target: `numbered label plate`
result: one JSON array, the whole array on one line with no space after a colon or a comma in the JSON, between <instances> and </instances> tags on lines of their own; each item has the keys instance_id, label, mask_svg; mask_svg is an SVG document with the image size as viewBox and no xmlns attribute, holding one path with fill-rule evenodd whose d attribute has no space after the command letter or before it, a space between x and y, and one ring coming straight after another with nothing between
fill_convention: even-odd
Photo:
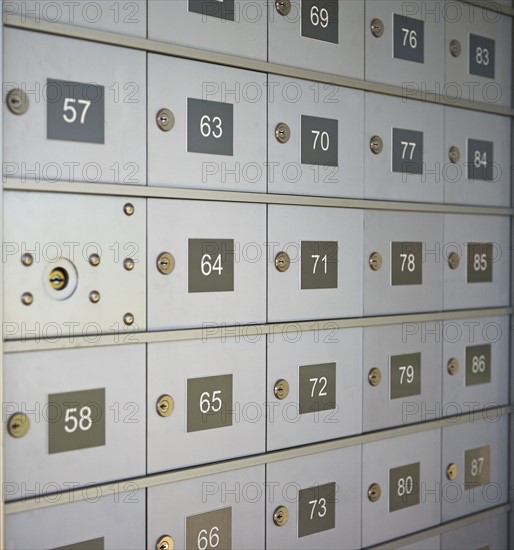
<instances>
[{"instance_id":1,"label":"numbered label plate","mask_svg":"<svg viewBox=\"0 0 514 550\"><path fill-rule=\"evenodd\" d=\"M329 483L300 490L298 504L298 536L299 538L335 528L335 524L336 492L337 488L335 483Z\"/></svg>"},{"instance_id":2,"label":"numbered label plate","mask_svg":"<svg viewBox=\"0 0 514 550\"><path fill-rule=\"evenodd\" d=\"M206 16L219 18L224 20L235 21L235 11L234 0L188 0L188 11Z\"/></svg>"},{"instance_id":3,"label":"numbered label plate","mask_svg":"<svg viewBox=\"0 0 514 550\"><path fill-rule=\"evenodd\" d=\"M220 155L233 156L233 104L188 98L187 103L187 152L193 152Z\"/></svg>"},{"instance_id":4,"label":"numbered label plate","mask_svg":"<svg viewBox=\"0 0 514 550\"><path fill-rule=\"evenodd\" d=\"M187 380L187 433L224 427L233 425L233 375L222 375L218 376L197 378Z\"/></svg>"},{"instance_id":5,"label":"numbered label plate","mask_svg":"<svg viewBox=\"0 0 514 550\"><path fill-rule=\"evenodd\" d=\"M493 243L467 243L467 283L476 283L493 282Z\"/></svg>"},{"instance_id":6,"label":"numbered label plate","mask_svg":"<svg viewBox=\"0 0 514 550\"><path fill-rule=\"evenodd\" d=\"M395 58L420 63L424 63L424 21L404 16L398 14L394 14L394 40L393 45L394 51L393 55Z\"/></svg>"},{"instance_id":7,"label":"numbered label plate","mask_svg":"<svg viewBox=\"0 0 514 550\"><path fill-rule=\"evenodd\" d=\"M391 356L390 361L390 399L402 398L421 394L421 353L410 354Z\"/></svg>"},{"instance_id":8,"label":"numbered label plate","mask_svg":"<svg viewBox=\"0 0 514 550\"><path fill-rule=\"evenodd\" d=\"M301 241L301 289L325 289L338 287L338 243L331 241Z\"/></svg>"},{"instance_id":9,"label":"numbered label plate","mask_svg":"<svg viewBox=\"0 0 514 550\"><path fill-rule=\"evenodd\" d=\"M395 172L410 174L423 174L423 132L411 130L393 128L392 135L393 142L392 155L392 171Z\"/></svg>"},{"instance_id":10,"label":"numbered label plate","mask_svg":"<svg viewBox=\"0 0 514 550\"><path fill-rule=\"evenodd\" d=\"M336 363L334 363L299 366L299 410L300 414L312 413L336 408Z\"/></svg>"},{"instance_id":11,"label":"numbered label plate","mask_svg":"<svg viewBox=\"0 0 514 550\"><path fill-rule=\"evenodd\" d=\"M464 484L465 490L490 483L490 445L465 451L465 479Z\"/></svg>"},{"instance_id":12,"label":"numbered label plate","mask_svg":"<svg viewBox=\"0 0 514 550\"><path fill-rule=\"evenodd\" d=\"M494 166L493 149L493 142L470 139L468 141L468 179L473 180L492 181L494 178L493 170Z\"/></svg>"},{"instance_id":13,"label":"numbered label plate","mask_svg":"<svg viewBox=\"0 0 514 550\"><path fill-rule=\"evenodd\" d=\"M50 454L101 446L105 445L106 441L105 414L105 388L91 390L54 394L48 395L48 446Z\"/></svg>"},{"instance_id":14,"label":"numbered label plate","mask_svg":"<svg viewBox=\"0 0 514 550\"><path fill-rule=\"evenodd\" d=\"M391 512L417 505L420 503L420 464L419 462L392 469L389 471L389 511Z\"/></svg>"},{"instance_id":15,"label":"numbered label plate","mask_svg":"<svg viewBox=\"0 0 514 550\"><path fill-rule=\"evenodd\" d=\"M491 382L491 344L485 344L483 345L471 346L466 348L466 379L465 384L468 386L483 384Z\"/></svg>"},{"instance_id":16,"label":"numbered label plate","mask_svg":"<svg viewBox=\"0 0 514 550\"><path fill-rule=\"evenodd\" d=\"M199 549L206 550L223 549L232 550L232 507L222 509L192 516L186 517L186 548L191 549Z\"/></svg>"},{"instance_id":17,"label":"numbered label plate","mask_svg":"<svg viewBox=\"0 0 514 550\"><path fill-rule=\"evenodd\" d=\"M339 4L338 0L302 0L301 5L301 36L336 44L339 42L339 23Z\"/></svg>"},{"instance_id":18,"label":"numbered label plate","mask_svg":"<svg viewBox=\"0 0 514 550\"><path fill-rule=\"evenodd\" d=\"M99 537L101 538L92 539L85 541L69 545L58 547L51 550L104 550L104 537Z\"/></svg>"},{"instance_id":19,"label":"numbered label plate","mask_svg":"<svg viewBox=\"0 0 514 550\"><path fill-rule=\"evenodd\" d=\"M47 79L47 139L56 140L96 143L102 144L106 141L104 135L105 115L105 104L104 87L94 84L66 81L54 79Z\"/></svg>"},{"instance_id":20,"label":"numbered label plate","mask_svg":"<svg viewBox=\"0 0 514 550\"><path fill-rule=\"evenodd\" d=\"M301 164L333 166L338 166L338 120L301 115Z\"/></svg>"},{"instance_id":21,"label":"numbered label plate","mask_svg":"<svg viewBox=\"0 0 514 550\"><path fill-rule=\"evenodd\" d=\"M228 239L189 239L188 244L188 293L207 292L227 292L234 291L234 240Z\"/></svg>"},{"instance_id":22,"label":"numbered label plate","mask_svg":"<svg viewBox=\"0 0 514 550\"><path fill-rule=\"evenodd\" d=\"M491 79L495 79L495 41L492 39L473 34L470 34L470 38L469 45L470 49L469 66L469 70L470 74L476 75Z\"/></svg>"},{"instance_id":23,"label":"numbered label plate","mask_svg":"<svg viewBox=\"0 0 514 550\"><path fill-rule=\"evenodd\" d=\"M391 248L391 283L393 286L402 285L422 285L422 262L423 242L393 242Z\"/></svg>"}]
</instances>

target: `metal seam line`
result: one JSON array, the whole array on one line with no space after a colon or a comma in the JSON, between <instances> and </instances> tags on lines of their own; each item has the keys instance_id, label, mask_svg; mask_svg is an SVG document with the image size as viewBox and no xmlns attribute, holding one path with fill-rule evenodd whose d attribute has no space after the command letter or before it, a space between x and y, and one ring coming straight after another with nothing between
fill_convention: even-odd
<instances>
[{"instance_id":1,"label":"metal seam line","mask_svg":"<svg viewBox=\"0 0 514 550\"><path fill-rule=\"evenodd\" d=\"M292 321L288 323L274 323L250 325L215 326L191 329L108 334L89 336L65 336L57 338L22 340L10 340L4 341L4 354L54 350L83 348L93 346L131 345L194 340L214 339L235 337L246 338L262 337L269 334L280 334L287 330L293 329L300 332L306 332L352 328L360 328L412 323L455 321L465 319L506 316L512 314L512 308L489 308L487 309L467 310L373 317L365 317L345 319L298 321Z\"/></svg>"},{"instance_id":2,"label":"metal seam line","mask_svg":"<svg viewBox=\"0 0 514 550\"><path fill-rule=\"evenodd\" d=\"M115 45L145 51L151 53L159 53L199 61L209 62L244 69L346 87L364 91L399 97L405 97L405 91L399 87L298 68L224 54L142 38L133 37L120 34L58 23L50 23L43 21L37 21L26 16L18 15L7 15L3 17L5 26L57 35L70 38L76 38L111 45ZM490 104L484 104L461 99L456 99L438 94L431 94L424 92L414 92L409 89L408 94L410 99L471 110L514 117L514 109Z\"/></svg>"},{"instance_id":3,"label":"metal seam line","mask_svg":"<svg viewBox=\"0 0 514 550\"><path fill-rule=\"evenodd\" d=\"M5 511L7 515L81 501L129 492L197 478L256 466L260 466L276 462L373 442L401 436L429 431L445 427L474 422L481 420L497 418L507 414L511 414L512 410L511 406L503 406L435 420L423 423L397 427L371 433L367 433L322 443L317 443L295 448L265 453L248 457L242 457L204 466L193 467L159 474L151 474L135 478L107 483L94 484L67 492L30 498L24 501L5 502Z\"/></svg>"},{"instance_id":4,"label":"metal seam line","mask_svg":"<svg viewBox=\"0 0 514 550\"><path fill-rule=\"evenodd\" d=\"M164 198L184 200L198 200L266 204L339 208L346 208L371 210L418 212L452 214L493 215L498 216L512 216L514 212L513 208L476 206L373 200L367 199L349 199L333 197L322 197L299 195L287 195L247 192L206 190L198 189L158 187L153 186L135 185L69 182L60 182L54 183L25 181L4 177L4 191L57 193L150 198Z\"/></svg>"}]
</instances>

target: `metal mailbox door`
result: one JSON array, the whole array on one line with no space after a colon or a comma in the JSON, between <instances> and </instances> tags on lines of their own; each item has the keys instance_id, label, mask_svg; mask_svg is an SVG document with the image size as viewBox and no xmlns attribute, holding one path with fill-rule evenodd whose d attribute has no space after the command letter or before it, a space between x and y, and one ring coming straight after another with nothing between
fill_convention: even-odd
<instances>
[{"instance_id":1,"label":"metal mailbox door","mask_svg":"<svg viewBox=\"0 0 514 550\"><path fill-rule=\"evenodd\" d=\"M363 194L363 155L362 144L363 136L364 92L326 84L315 83L270 75L268 87L268 191L272 193L361 198Z\"/></svg>"},{"instance_id":2,"label":"metal mailbox door","mask_svg":"<svg viewBox=\"0 0 514 550\"><path fill-rule=\"evenodd\" d=\"M160 55L148 54L148 181L150 185L255 192L266 192L266 156L267 78L265 74Z\"/></svg>"},{"instance_id":3,"label":"metal mailbox door","mask_svg":"<svg viewBox=\"0 0 514 550\"><path fill-rule=\"evenodd\" d=\"M190 466L207 461L212 462L240 456L263 453L265 449L265 427L266 421L265 398L265 337L253 342L241 338L211 339L152 344L148 345L148 473Z\"/></svg>"},{"instance_id":4,"label":"metal mailbox door","mask_svg":"<svg viewBox=\"0 0 514 550\"><path fill-rule=\"evenodd\" d=\"M208 329L223 323L229 324L262 323L266 318L266 254L265 250L266 234L266 207L262 205L193 201L150 199L148 203L148 247L149 277L148 300L148 324L150 330L201 327Z\"/></svg>"},{"instance_id":5,"label":"metal mailbox door","mask_svg":"<svg viewBox=\"0 0 514 550\"><path fill-rule=\"evenodd\" d=\"M227 548L255 550L264 548L265 542L264 528L265 516L265 466L258 466L171 483L149 488L147 503L147 548L156 548L164 537L169 537L168 541L176 548L201 549Z\"/></svg>"},{"instance_id":6,"label":"metal mailbox door","mask_svg":"<svg viewBox=\"0 0 514 550\"><path fill-rule=\"evenodd\" d=\"M444 247L443 251L444 283L444 310L505 306L509 305L510 293L510 262L509 257L510 247L510 219L506 217L455 215L447 214L444 218Z\"/></svg>"},{"instance_id":7,"label":"metal mailbox door","mask_svg":"<svg viewBox=\"0 0 514 550\"><path fill-rule=\"evenodd\" d=\"M365 211L364 218L364 315L374 315L441 310L443 293L441 247L443 232L443 216L436 214L426 214L394 212Z\"/></svg>"},{"instance_id":8,"label":"metal mailbox door","mask_svg":"<svg viewBox=\"0 0 514 550\"><path fill-rule=\"evenodd\" d=\"M273 331L268 335L267 402L267 447L268 451L356 434L362 431L362 389L360 379L362 359L362 328L338 329L335 324L328 322L313 323L314 330L299 333L292 331Z\"/></svg>"},{"instance_id":9,"label":"metal mailbox door","mask_svg":"<svg viewBox=\"0 0 514 550\"><path fill-rule=\"evenodd\" d=\"M266 467L267 496L266 503L266 548L271 549L296 548L313 549L311 548L340 549L343 543L345 549L354 549L361 548L361 518L360 495L361 465L361 445L327 452L270 463Z\"/></svg>"},{"instance_id":10,"label":"metal mailbox door","mask_svg":"<svg viewBox=\"0 0 514 550\"><path fill-rule=\"evenodd\" d=\"M502 514L459 528L444 534L441 536L442 544L441 546L442 550L460 550L463 548L487 548L490 550L503 550L509 547L508 538L508 518L507 514Z\"/></svg>"},{"instance_id":11,"label":"metal mailbox door","mask_svg":"<svg viewBox=\"0 0 514 550\"><path fill-rule=\"evenodd\" d=\"M444 25L442 5L441 1L412 2L406 3L399 0L367 0L365 25L366 47L365 71L367 80L397 86L401 85L406 97L410 92L427 91L435 92L444 81Z\"/></svg>"},{"instance_id":12,"label":"metal mailbox door","mask_svg":"<svg viewBox=\"0 0 514 550\"><path fill-rule=\"evenodd\" d=\"M482 318L459 321L448 321L444 323L443 336L443 406L447 415L465 413L469 412L471 405L475 410L500 406L509 403L509 338L510 334L509 317Z\"/></svg>"},{"instance_id":13,"label":"metal mailbox door","mask_svg":"<svg viewBox=\"0 0 514 550\"><path fill-rule=\"evenodd\" d=\"M146 244L145 240L146 220L145 200L125 197L104 197L18 192L6 192L5 196L4 213L5 230L4 235L4 281L9 290L4 299L4 336L8 339L33 339L85 334L90 337L97 337L101 334L125 333L125 337L130 338L132 333L146 329L146 268Z\"/></svg>"},{"instance_id":14,"label":"metal mailbox door","mask_svg":"<svg viewBox=\"0 0 514 550\"><path fill-rule=\"evenodd\" d=\"M505 207L510 204L511 188L510 156L511 152L511 135L510 118L452 108L445 108L445 148L446 154L444 174L445 178L445 203L453 203L472 204L482 206L492 206Z\"/></svg>"},{"instance_id":15,"label":"metal mailbox door","mask_svg":"<svg viewBox=\"0 0 514 550\"><path fill-rule=\"evenodd\" d=\"M441 371L440 367L442 350L441 339L426 335L439 323L406 323L395 325L364 328L363 363L362 379L363 389L363 431L372 431L384 428L437 419L441 416Z\"/></svg>"},{"instance_id":16,"label":"metal mailbox door","mask_svg":"<svg viewBox=\"0 0 514 550\"><path fill-rule=\"evenodd\" d=\"M84 550L115 550L121 548L129 550L139 550L145 546L145 490L138 490L135 483L126 482L127 492L100 498L98 490L89 488L84 496L85 500L65 504L6 516L5 536L6 550L22 550L26 549L55 550L69 549Z\"/></svg>"},{"instance_id":17,"label":"metal mailbox door","mask_svg":"<svg viewBox=\"0 0 514 550\"><path fill-rule=\"evenodd\" d=\"M325 319L360 316L362 312L362 227L363 213L359 210L347 209L269 205L268 213L268 322L295 320Z\"/></svg>"},{"instance_id":18,"label":"metal mailbox door","mask_svg":"<svg viewBox=\"0 0 514 550\"><path fill-rule=\"evenodd\" d=\"M496 413L484 411L481 420L443 428L442 448L442 521L444 522L505 503L508 499L508 419L506 415L500 416Z\"/></svg>"},{"instance_id":19,"label":"metal mailbox door","mask_svg":"<svg viewBox=\"0 0 514 550\"><path fill-rule=\"evenodd\" d=\"M253 58L263 61L267 61L267 0L257 0L250 2L243 0L182 0L164 1L148 2L148 35L150 39L237 56Z\"/></svg>"},{"instance_id":20,"label":"metal mailbox door","mask_svg":"<svg viewBox=\"0 0 514 550\"><path fill-rule=\"evenodd\" d=\"M88 484L107 482L113 479L145 475L145 423L145 348L141 345L130 345L121 348L107 347L12 354L6 357L4 423L6 496L11 500L25 498L29 495L64 491ZM126 457L120 462L119 456Z\"/></svg>"},{"instance_id":21,"label":"metal mailbox door","mask_svg":"<svg viewBox=\"0 0 514 550\"><path fill-rule=\"evenodd\" d=\"M421 530L440 523L441 507L440 497L441 431L437 429L366 444L363 447L363 482L362 486L363 534L363 546L368 546L399 537L410 532Z\"/></svg>"},{"instance_id":22,"label":"metal mailbox door","mask_svg":"<svg viewBox=\"0 0 514 550\"><path fill-rule=\"evenodd\" d=\"M365 96L365 130L364 141L365 153L364 158L365 162L364 197L371 199L442 203L444 196L444 180L442 171L444 160L443 142L444 128L444 110L441 106L409 100L368 93Z\"/></svg>"},{"instance_id":23,"label":"metal mailbox door","mask_svg":"<svg viewBox=\"0 0 514 550\"><path fill-rule=\"evenodd\" d=\"M362 79L364 78L364 35L362 30L364 19L364 2L357 0L346 0L342 3L335 0L291 0L289 10L273 0L268 0L269 14L268 62L282 64Z\"/></svg>"},{"instance_id":24,"label":"metal mailbox door","mask_svg":"<svg viewBox=\"0 0 514 550\"><path fill-rule=\"evenodd\" d=\"M7 137L4 146L4 177L31 181L58 182L116 183L146 185L145 129L146 121L146 60L144 52L9 28L4 30L5 49L18 54L5 56L4 73L4 124ZM66 56L55 55L55 51L66 51Z\"/></svg>"}]
</instances>

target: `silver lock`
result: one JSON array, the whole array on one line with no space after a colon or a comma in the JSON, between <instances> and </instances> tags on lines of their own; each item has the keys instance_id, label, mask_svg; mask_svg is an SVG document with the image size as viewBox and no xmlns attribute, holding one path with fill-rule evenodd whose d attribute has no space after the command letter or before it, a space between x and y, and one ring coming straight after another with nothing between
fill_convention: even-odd
<instances>
[{"instance_id":1,"label":"silver lock","mask_svg":"<svg viewBox=\"0 0 514 550\"><path fill-rule=\"evenodd\" d=\"M276 525L280 527L286 525L289 519L289 512L286 506L280 506L274 510L273 520L275 524Z\"/></svg>"},{"instance_id":2,"label":"silver lock","mask_svg":"<svg viewBox=\"0 0 514 550\"><path fill-rule=\"evenodd\" d=\"M380 384L382 379L382 374L379 368L374 368L372 369L371 369L368 375L368 380L371 386L375 387L379 385Z\"/></svg>"},{"instance_id":3,"label":"silver lock","mask_svg":"<svg viewBox=\"0 0 514 550\"><path fill-rule=\"evenodd\" d=\"M450 48L450 52L453 57L459 57L461 53L462 49L461 45L459 41L455 39L452 39L450 43L449 50Z\"/></svg>"},{"instance_id":4,"label":"silver lock","mask_svg":"<svg viewBox=\"0 0 514 550\"><path fill-rule=\"evenodd\" d=\"M376 502L380 499L381 495L381 488L379 484L378 483L374 483L369 487L368 492L368 499L372 502Z\"/></svg>"},{"instance_id":5,"label":"silver lock","mask_svg":"<svg viewBox=\"0 0 514 550\"><path fill-rule=\"evenodd\" d=\"M291 10L291 1L289 0L278 0L275 2L275 6L277 11L280 15L285 16L289 15L289 14Z\"/></svg>"},{"instance_id":6,"label":"silver lock","mask_svg":"<svg viewBox=\"0 0 514 550\"><path fill-rule=\"evenodd\" d=\"M448 156L450 161L454 164L458 163L460 160L460 151L458 147L456 146L451 146L449 150Z\"/></svg>"},{"instance_id":7,"label":"silver lock","mask_svg":"<svg viewBox=\"0 0 514 550\"><path fill-rule=\"evenodd\" d=\"M383 150L383 141L381 137L379 136L373 136L370 141L370 149L373 153L377 155L381 153Z\"/></svg>"},{"instance_id":8,"label":"silver lock","mask_svg":"<svg viewBox=\"0 0 514 550\"><path fill-rule=\"evenodd\" d=\"M446 472L447 477L450 481L454 481L457 478L458 474L458 468L456 464L452 463L448 465Z\"/></svg>"},{"instance_id":9,"label":"silver lock","mask_svg":"<svg viewBox=\"0 0 514 550\"><path fill-rule=\"evenodd\" d=\"M383 264L383 260L381 254L378 252L374 252L370 255L369 260L369 264L372 270L376 271L380 270Z\"/></svg>"},{"instance_id":10,"label":"silver lock","mask_svg":"<svg viewBox=\"0 0 514 550\"><path fill-rule=\"evenodd\" d=\"M286 380L282 379L280 379L275 383L274 390L274 394L277 399L282 400L287 398L289 394L290 388L289 384Z\"/></svg>"},{"instance_id":11,"label":"silver lock","mask_svg":"<svg viewBox=\"0 0 514 550\"><path fill-rule=\"evenodd\" d=\"M174 550L174 540L171 536L167 535L162 535L158 540L155 546L156 550Z\"/></svg>"},{"instance_id":12,"label":"silver lock","mask_svg":"<svg viewBox=\"0 0 514 550\"><path fill-rule=\"evenodd\" d=\"M371 32L374 37L379 38L383 35L384 31L384 27L383 22L379 19L373 19L371 23L370 28Z\"/></svg>"},{"instance_id":13,"label":"silver lock","mask_svg":"<svg viewBox=\"0 0 514 550\"><path fill-rule=\"evenodd\" d=\"M160 417L169 417L173 412L175 407L175 403L173 397L167 394L160 396L157 402L156 406L156 410Z\"/></svg>"},{"instance_id":14,"label":"silver lock","mask_svg":"<svg viewBox=\"0 0 514 550\"><path fill-rule=\"evenodd\" d=\"M458 253L454 252L452 252L448 257L448 264L451 269L454 270L458 269L460 265L460 257Z\"/></svg>"},{"instance_id":15,"label":"silver lock","mask_svg":"<svg viewBox=\"0 0 514 550\"><path fill-rule=\"evenodd\" d=\"M456 358L452 358L448 361L447 368L449 374L453 376L456 375L459 370L460 366L458 361Z\"/></svg>"},{"instance_id":16,"label":"silver lock","mask_svg":"<svg viewBox=\"0 0 514 550\"><path fill-rule=\"evenodd\" d=\"M8 108L10 112L16 115L22 115L28 111L30 103L29 99L27 95L23 90L19 89L12 89L8 94L6 99L6 103Z\"/></svg>"},{"instance_id":17,"label":"silver lock","mask_svg":"<svg viewBox=\"0 0 514 550\"><path fill-rule=\"evenodd\" d=\"M158 128L164 132L168 132L172 130L175 124L175 118L173 114L169 109L164 108L159 110L156 116L156 121Z\"/></svg>"},{"instance_id":18,"label":"silver lock","mask_svg":"<svg viewBox=\"0 0 514 550\"><path fill-rule=\"evenodd\" d=\"M158 257L156 263L157 270L164 275L170 275L174 271L175 267L175 261L174 257L171 253L167 252L162 252Z\"/></svg>"},{"instance_id":19,"label":"silver lock","mask_svg":"<svg viewBox=\"0 0 514 550\"><path fill-rule=\"evenodd\" d=\"M280 123L276 126L275 131L275 136L276 138L279 143L283 144L287 143L290 139L291 135L291 133L290 129L288 125L284 123Z\"/></svg>"},{"instance_id":20,"label":"silver lock","mask_svg":"<svg viewBox=\"0 0 514 550\"><path fill-rule=\"evenodd\" d=\"M276 269L280 272L285 272L289 269L291 261L289 256L286 252L282 251L276 255L275 260L275 265Z\"/></svg>"}]
</instances>

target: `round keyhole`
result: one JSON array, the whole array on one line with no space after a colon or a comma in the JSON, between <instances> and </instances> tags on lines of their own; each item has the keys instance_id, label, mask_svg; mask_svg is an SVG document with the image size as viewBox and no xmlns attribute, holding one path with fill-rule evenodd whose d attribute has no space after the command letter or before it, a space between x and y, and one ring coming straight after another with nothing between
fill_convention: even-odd
<instances>
[{"instance_id":1,"label":"round keyhole","mask_svg":"<svg viewBox=\"0 0 514 550\"><path fill-rule=\"evenodd\" d=\"M52 270L49 277L49 282L51 287L55 290L60 291L64 290L67 286L69 281L69 276L67 270L61 267Z\"/></svg>"}]
</instances>

